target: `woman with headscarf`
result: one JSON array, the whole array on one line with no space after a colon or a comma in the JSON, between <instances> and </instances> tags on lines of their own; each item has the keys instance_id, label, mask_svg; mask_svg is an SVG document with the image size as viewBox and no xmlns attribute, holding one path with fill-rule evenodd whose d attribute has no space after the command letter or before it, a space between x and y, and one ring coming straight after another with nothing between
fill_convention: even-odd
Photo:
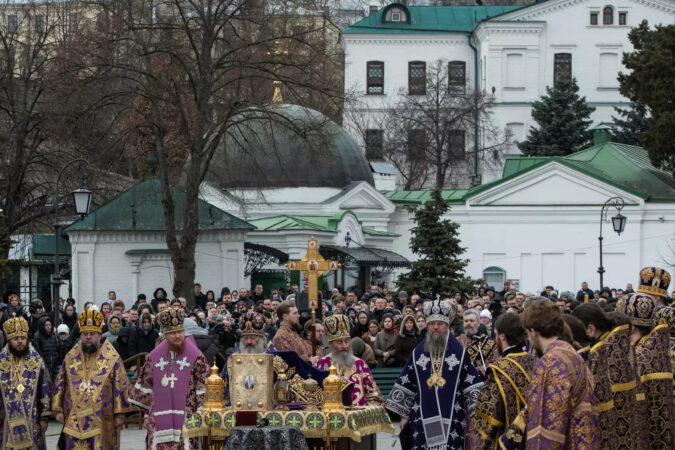
<instances>
[{"instance_id":1,"label":"woman with headscarf","mask_svg":"<svg viewBox=\"0 0 675 450\"><path fill-rule=\"evenodd\" d=\"M103 334L102 338L106 339L114 346L117 340L117 338L122 327L122 320L120 316L116 314L111 314L106 323L107 325L108 331Z\"/></svg>"},{"instance_id":2,"label":"woman with headscarf","mask_svg":"<svg viewBox=\"0 0 675 450\"><path fill-rule=\"evenodd\" d=\"M368 332L368 313L364 311L357 312L357 317L351 329L350 334L352 338L357 337L361 338L361 337Z\"/></svg>"},{"instance_id":3,"label":"woman with headscarf","mask_svg":"<svg viewBox=\"0 0 675 450\"><path fill-rule=\"evenodd\" d=\"M394 343L399 330L394 325L394 315L391 313L385 313L382 317L382 329L377 335L373 347L377 360L378 367L394 367L396 363Z\"/></svg>"},{"instance_id":4,"label":"woman with headscarf","mask_svg":"<svg viewBox=\"0 0 675 450\"><path fill-rule=\"evenodd\" d=\"M401 322L400 331L394 342L395 351L396 366L403 366L407 361L410 355L420 341L420 335L413 315L406 315Z\"/></svg>"}]
</instances>

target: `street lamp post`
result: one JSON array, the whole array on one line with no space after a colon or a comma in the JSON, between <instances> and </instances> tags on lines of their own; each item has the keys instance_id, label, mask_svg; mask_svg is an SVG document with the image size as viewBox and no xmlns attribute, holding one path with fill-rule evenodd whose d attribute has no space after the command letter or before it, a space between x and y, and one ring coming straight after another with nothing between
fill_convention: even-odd
<instances>
[{"instance_id":1,"label":"street lamp post","mask_svg":"<svg viewBox=\"0 0 675 450\"><path fill-rule=\"evenodd\" d=\"M604 278L603 276L605 271L603 265L603 238L602 234L603 222L607 221L608 208L614 207L617 211L617 215L611 218L612 225L615 232L620 235L624 231L627 218L620 213L624 206L624 200L620 197L612 197L605 202L601 210L600 223L599 248L599 256L600 264L598 271L600 282L600 289L602 289L604 285Z\"/></svg>"},{"instance_id":2,"label":"street lamp post","mask_svg":"<svg viewBox=\"0 0 675 450\"><path fill-rule=\"evenodd\" d=\"M78 163L88 167L89 165L88 161L83 158L78 158L71 161L62 168L57 176L54 199L54 208L55 222L54 229L55 233L54 246L54 273L52 277L52 309L54 316L54 328L60 324L59 295L59 288L62 283L59 264L59 237L60 233L59 222L59 184L61 177L67 168ZM82 218L88 213L91 202L92 192L84 188L79 188L72 192L76 211Z\"/></svg>"}]
</instances>

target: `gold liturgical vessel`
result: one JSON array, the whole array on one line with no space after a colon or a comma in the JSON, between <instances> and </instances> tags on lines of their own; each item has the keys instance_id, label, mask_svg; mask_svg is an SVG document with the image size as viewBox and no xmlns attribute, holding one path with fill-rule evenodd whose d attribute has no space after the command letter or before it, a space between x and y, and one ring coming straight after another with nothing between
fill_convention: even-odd
<instances>
[{"instance_id":1,"label":"gold liturgical vessel","mask_svg":"<svg viewBox=\"0 0 675 450\"><path fill-rule=\"evenodd\" d=\"M336 412L343 412L345 409L342 400L342 379L336 374L337 370L335 366L331 364L329 371L329 375L323 380L324 402L322 409L323 413Z\"/></svg>"},{"instance_id":2,"label":"gold liturgical vessel","mask_svg":"<svg viewBox=\"0 0 675 450\"><path fill-rule=\"evenodd\" d=\"M211 368L211 375L205 380L206 388L206 401L204 407L205 410L209 412L215 412L225 409L224 399L224 395L226 384L224 380L218 375L218 368L215 362Z\"/></svg>"}]
</instances>

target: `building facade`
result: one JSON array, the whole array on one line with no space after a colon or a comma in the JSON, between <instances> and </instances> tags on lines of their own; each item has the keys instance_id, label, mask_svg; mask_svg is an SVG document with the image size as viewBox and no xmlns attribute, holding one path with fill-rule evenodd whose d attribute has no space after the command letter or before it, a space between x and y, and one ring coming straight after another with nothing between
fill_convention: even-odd
<instances>
[{"instance_id":1,"label":"building facade","mask_svg":"<svg viewBox=\"0 0 675 450\"><path fill-rule=\"evenodd\" d=\"M621 62L622 54L633 50L627 36L630 29L645 20L651 25L672 24L675 19L675 3L667 0L628 0L616 3L593 0L549 0L525 6L408 6L392 4L347 28L342 35L345 54L345 90L357 99L345 107L345 126L368 154L379 154L373 147L386 145L385 136L377 139L384 113L398 104L402 95L410 94L415 77L421 77L436 60L448 65L448 84L464 81L462 92L478 91L493 95L492 116L489 121L500 134L487 133L487 120L480 120L477 128L465 130L466 158L477 160L467 168L473 172L468 177L466 161L458 161L457 179L450 181L450 186L468 187L500 178L505 157L520 154L516 143L526 138L527 132L535 123L531 117L532 104L555 83L556 77L569 76L576 78L580 88L580 93L595 110L591 117L594 126L611 123L615 107L628 106L628 100L619 93L618 73L624 69ZM502 143L497 150L494 143Z\"/></svg>"}]
</instances>

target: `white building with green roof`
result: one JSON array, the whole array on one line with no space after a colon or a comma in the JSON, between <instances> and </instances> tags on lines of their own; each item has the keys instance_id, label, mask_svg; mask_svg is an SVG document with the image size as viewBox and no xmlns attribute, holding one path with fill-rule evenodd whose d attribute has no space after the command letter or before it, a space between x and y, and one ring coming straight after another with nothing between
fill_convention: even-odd
<instances>
[{"instance_id":1,"label":"white building with green roof","mask_svg":"<svg viewBox=\"0 0 675 450\"><path fill-rule=\"evenodd\" d=\"M525 139L528 128L534 125L531 115L531 106L559 76L571 75L577 79L581 94L596 111L591 115L595 126L612 122L615 107L627 106L629 101L619 93L617 75L622 70L621 55L633 49L627 37L630 29L646 19L650 25L675 23L675 2L668 0L627 0L617 3L595 0L547 0L524 6L409 6L393 3L345 29L342 36L345 58L345 93L358 97L346 106L344 117L345 126L359 143L369 159L380 160L388 136L382 115L398 102L401 91L411 93L418 78L424 77L430 65L440 60L449 67L448 83L466 93L477 89L494 94L494 122L498 129L509 132L511 140L502 153L511 156L520 154L515 142ZM502 167L500 160L495 164L492 152L474 152L486 146L484 129L479 126L477 134L474 129L464 129L465 157L457 159L450 186L463 188L500 178ZM478 160L474 166L474 154Z\"/></svg>"}]
</instances>

